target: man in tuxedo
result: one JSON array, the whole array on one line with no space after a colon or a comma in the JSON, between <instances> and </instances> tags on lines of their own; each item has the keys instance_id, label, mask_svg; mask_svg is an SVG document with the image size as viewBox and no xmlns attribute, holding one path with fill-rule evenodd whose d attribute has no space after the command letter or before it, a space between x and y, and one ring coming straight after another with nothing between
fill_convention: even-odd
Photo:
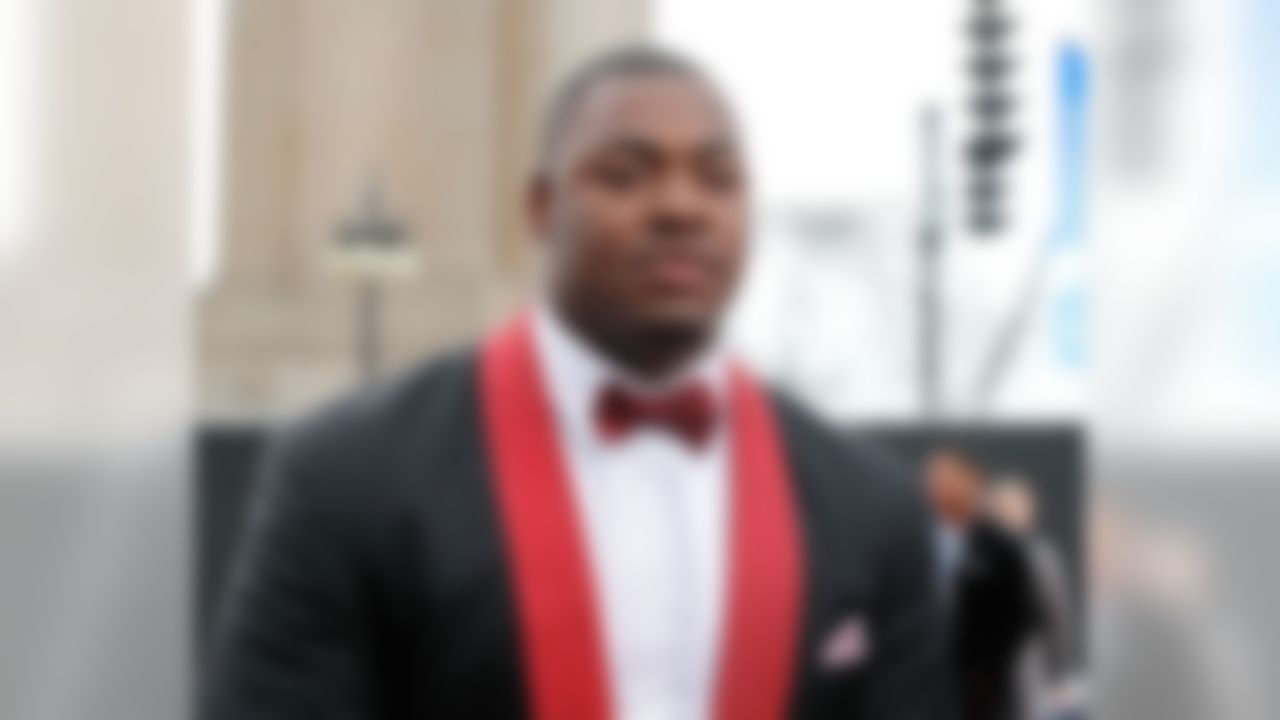
<instances>
[{"instance_id":1,"label":"man in tuxedo","mask_svg":"<svg viewBox=\"0 0 1280 720\"><path fill-rule=\"evenodd\" d=\"M986 481L985 470L975 459L957 449L945 446L932 452L925 462L926 485L937 517L936 535L938 544L940 587L947 608L951 663L961 720L1014 720L1020 717L1017 689L1018 662L1041 618L1028 559L1017 541L982 512Z\"/></svg>"},{"instance_id":2,"label":"man in tuxedo","mask_svg":"<svg viewBox=\"0 0 1280 720\"><path fill-rule=\"evenodd\" d=\"M934 595L927 513L906 475L872 449L836 436L791 403L768 392L722 350L716 331L746 258L748 180L740 138L724 98L700 69L670 53L642 48L607 53L573 75L551 104L528 197L529 223L545 254L544 280L538 302L478 346L337 403L297 426L274 444L247 538L216 625L201 701L209 720L356 718L728 719L831 718L931 720L945 715L942 638Z\"/></svg>"}]
</instances>

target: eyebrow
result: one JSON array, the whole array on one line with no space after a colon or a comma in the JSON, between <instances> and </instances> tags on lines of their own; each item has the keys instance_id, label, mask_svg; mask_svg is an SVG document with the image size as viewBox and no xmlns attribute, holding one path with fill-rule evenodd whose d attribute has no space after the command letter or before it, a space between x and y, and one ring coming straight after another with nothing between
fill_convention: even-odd
<instances>
[{"instance_id":1,"label":"eyebrow","mask_svg":"<svg viewBox=\"0 0 1280 720\"><path fill-rule=\"evenodd\" d=\"M626 135L612 138L603 143L598 149L604 152L615 152L637 157L646 162L656 162L661 154L656 145L643 137L632 135Z\"/></svg>"},{"instance_id":2,"label":"eyebrow","mask_svg":"<svg viewBox=\"0 0 1280 720\"><path fill-rule=\"evenodd\" d=\"M718 137L706 143L705 143L698 148L695 153L699 157L705 159L714 158L720 156L726 156L735 157L740 154L740 147L738 142L732 137Z\"/></svg>"},{"instance_id":3,"label":"eyebrow","mask_svg":"<svg viewBox=\"0 0 1280 720\"><path fill-rule=\"evenodd\" d=\"M635 135L624 135L605 141L598 150L609 152L619 152L636 157L646 162L655 162L661 157L661 152L655 143L641 136ZM727 155L734 156L738 154L739 144L731 138L720 136L700 144L692 154L699 159L709 159Z\"/></svg>"}]
</instances>

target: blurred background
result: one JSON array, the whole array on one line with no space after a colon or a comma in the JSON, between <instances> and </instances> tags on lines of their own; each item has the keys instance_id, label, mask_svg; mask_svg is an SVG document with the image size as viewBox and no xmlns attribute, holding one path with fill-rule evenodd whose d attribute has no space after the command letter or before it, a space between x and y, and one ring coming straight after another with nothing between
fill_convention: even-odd
<instances>
[{"instance_id":1,"label":"blurred background","mask_svg":"<svg viewBox=\"0 0 1280 720\"><path fill-rule=\"evenodd\" d=\"M538 262L519 209L539 111L551 87L578 61L621 42L652 41L690 53L724 82L745 124L755 179L755 263L728 330L733 342L762 373L849 431L874 435L917 461L943 443L980 459L984 471L1029 489L1043 536L1061 558L1073 638L1064 693L1098 718L1276 718L1280 691L1265 679L1280 665L1280 572L1270 554L1280 502L1280 131L1280 2L1272 0L304 0L3 0L0 4L0 718L183 718L208 604L217 589L259 444L271 427L341 392L473 339L529 296Z\"/></svg>"}]
</instances>

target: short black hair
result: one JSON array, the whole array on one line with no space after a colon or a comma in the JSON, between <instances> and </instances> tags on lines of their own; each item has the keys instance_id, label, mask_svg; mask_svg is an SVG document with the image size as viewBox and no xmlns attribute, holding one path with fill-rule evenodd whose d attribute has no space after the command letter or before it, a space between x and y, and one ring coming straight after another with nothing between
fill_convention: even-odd
<instances>
[{"instance_id":1,"label":"short black hair","mask_svg":"<svg viewBox=\"0 0 1280 720\"><path fill-rule=\"evenodd\" d=\"M691 59L675 51L650 45L641 44L618 47L595 56L577 68L558 86L544 112L538 140L536 168L540 172L546 170L559 146L564 127L583 100L598 86L609 81L630 77L669 75L697 80L714 90L716 86L701 66Z\"/></svg>"},{"instance_id":2,"label":"short black hair","mask_svg":"<svg viewBox=\"0 0 1280 720\"><path fill-rule=\"evenodd\" d=\"M934 444L927 452L926 457L931 458L945 456L962 466L980 485L987 485L990 472L989 466L985 461L973 448L952 439L944 439Z\"/></svg>"}]
</instances>

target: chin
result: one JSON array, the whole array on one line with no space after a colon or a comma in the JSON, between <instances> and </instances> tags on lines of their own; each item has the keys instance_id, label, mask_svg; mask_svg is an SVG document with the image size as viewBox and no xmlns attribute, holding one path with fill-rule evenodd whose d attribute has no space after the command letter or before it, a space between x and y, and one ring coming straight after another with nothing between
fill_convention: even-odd
<instances>
[{"instance_id":1,"label":"chin","mask_svg":"<svg viewBox=\"0 0 1280 720\"><path fill-rule=\"evenodd\" d=\"M658 338L673 340L699 338L706 335L715 327L719 314L702 307L695 307L680 303L668 303L649 308L644 312L639 314L637 325L645 329L646 334L651 334Z\"/></svg>"}]
</instances>

